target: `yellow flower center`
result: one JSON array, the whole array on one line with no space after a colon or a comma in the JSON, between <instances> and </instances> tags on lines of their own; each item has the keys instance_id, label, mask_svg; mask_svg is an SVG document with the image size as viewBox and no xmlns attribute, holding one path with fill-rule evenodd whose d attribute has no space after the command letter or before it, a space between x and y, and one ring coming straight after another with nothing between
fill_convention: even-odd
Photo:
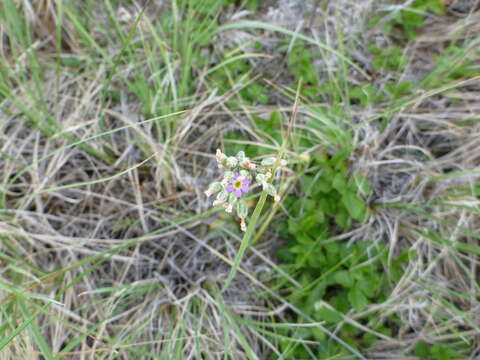
<instances>
[{"instance_id":1,"label":"yellow flower center","mask_svg":"<svg viewBox=\"0 0 480 360\"><path fill-rule=\"evenodd\" d=\"M240 189L242 186L242 182L240 181L236 181L233 183L233 187L237 189Z\"/></svg>"}]
</instances>

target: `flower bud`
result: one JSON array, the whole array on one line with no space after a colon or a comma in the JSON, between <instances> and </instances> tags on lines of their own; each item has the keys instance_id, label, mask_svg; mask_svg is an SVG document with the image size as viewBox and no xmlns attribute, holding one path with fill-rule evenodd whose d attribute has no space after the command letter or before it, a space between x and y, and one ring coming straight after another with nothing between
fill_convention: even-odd
<instances>
[{"instance_id":1,"label":"flower bud","mask_svg":"<svg viewBox=\"0 0 480 360\"><path fill-rule=\"evenodd\" d=\"M242 232L246 232L247 228L246 225L245 218L242 217L241 220L241 225L240 223L241 230Z\"/></svg>"},{"instance_id":2,"label":"flower bud","mask_svg":"<svg viewBox=\"0 0 480 360\"><path fill-rule=\"evenodd\" d=\"M238 216L241 218L243 218L247 216L248 214L248 207L245 201L246 200L241 200L239 201L238 202L236 208Z\"/></svg>"},{"instance_id":3,"label":"flower bud","mask_svg":"<svg viewBox=\"0 0 480 360\"><path fill-rule=\"evenodd\" d=\"M236 167L238 163L238 160L234 157L228 157L225 164L227 168L231 169Z\"/></svg>"},{"instance_id":4,"label":"flower bud","mask_svg":"<svg viewBox=\"0 0 480 360\"><path fill-rule=\"evenodd\" d=\"M270 157L268 158L266 158L262 160L261 165L267 167L269 167L275 164L276 160L276 158Z\"/></svg>"},{"instance_id":5,"label":"flower bud","mask_svg":"<svg viewBox=\"0 0 480 360\"><path fill-rule=\"evenodd\" d=\"M256 180L258 183L262 183L261 184L267 180L266 176L263 174L259 174L256 176Z\"/></svg>"},{"instance_id":6,"label":"flower bud","mask_svg":"<svg viewBox=\"0 0 480 360\"><path fill-rule=\"evenodd\" d=\"M239 173L241 177L246 178L250 178L250 173L248 171L244 170L240 170Z\"/></svg>"},{"instance_id":7,"label":"flower bud","mask_svg":"<svg viewBox=\"0 0 480 360\"><path fill-rule=\"evenodd\" d=\"M213 201L212 206L216 206L221 205L225 202L215 199L217 200Z\"/></svg>"},{"instance_id":8,"label":"flower bud","mask_svg":"<svg viewBox=\"0 0 480 360\"><path fill-rule=\"evenodd\" d=\"M211 184L210 184L209 188L205 191L205 195L208 197L222 190L223 188L222 184L219 182L215 182Z\"/></svg>"},{"instance_id":9,"label":"flower bud","mask_svg":"<svg viewBox=\"0 0 480 360\"><path fill-rule=\"evenodd\" d=\"M241 151L237 153L236 157L239 161L243 161L245 158L245 152L243 151Z\"/></svg>"},{"instance_id":10,"label":"flower bud","mask_svg":"<svg viewBox=\"0 0 480 360\"><path fill-rule=\"evenodd\" d=\"M246 169L250 169L250 168L252 164L249 159L246 158L242 160L241 165L242 167Z\"/></svg>"},{"instance_id":11,"label":"flower bud","mask_svg":"<svg viewBox=\"0 0 480 360\"><path fill-rule=\"evenodd\" d=\"M224 179L228 181L229 180L233 178L234 174L232 171L226 171L224 174Z\"/></svg>"},{"instance_id":12,"label":"flower bud","mask_svg":"<svg viewBox=\"0 0 480 360\"><path fill-rule=\"evenodd\" d=\"M220 149L217 149L216 152L216 158L217 162L221 163L222 162L228 157L226 155L222 153Z\"/></svg>"},{"instance_id":13,"label":"flower bud","mask_svg":"<svg viewBox=\"0 0 480 360\"><path fill-rule=\"evenodd\" d=\"M219 192L216 198L216 201L222 203L226 201L228 197L229 193L225 190L221 190L223 191Z\"/></svg>"}]
</instances>

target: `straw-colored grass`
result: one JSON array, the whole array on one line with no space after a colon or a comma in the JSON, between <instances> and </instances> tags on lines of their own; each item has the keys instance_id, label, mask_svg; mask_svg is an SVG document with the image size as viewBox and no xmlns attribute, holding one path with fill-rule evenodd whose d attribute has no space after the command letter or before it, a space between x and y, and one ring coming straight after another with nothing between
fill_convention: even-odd
<instances>
[{"instance_id":1,"label":"straw-colored grass","mask_svg":"<svg viewBox=\"0 0 480 360\"><path fill-rule=\"evenodd\" d=\"M393 7L386 1L265 1L255 13L222 1L129 1L3 0L0 13L0 359L249 359L288 358L278 344L284 340L305 347L314 360L315 341L295 337L301 327L317 327L352 353L352 359L403 359L418 341L434 344L451 339L467 358L477 358L480 317L478 300L480 135L479 114L479 14L474 1L469 7L454 0L446 15L429 18L416 39L405 43L404 55L408 64L401 73L378 72L372 77L373 56L367 49L372 40L382 45L402 40L367 26L371 13L392 16L409 2ZM395 312L402 321L391 336L383 336L370 350L356 350L328 327L294 306L270 279L277 276L298 290L302 286L280 267L274 254L283 241L269 224L289 214L282 204L258 213L258 225L242 243L235 220L212 208L202 192L220 173L214 162L214 150L224 145L223 136L233 129L251 138L251 143L285 155L290 162L280 177L284 194L294 189L299 164L306 155L352 144L351 168L366 175L374 190L368 201L373 211L368 221L334 237L352 241L373 240L387 244L390 260L407 247L412 250L401 280L391 284L392 292L384 303L370 305L363 315L350 310L342 321L375 334L362 320L368 312L377 313L380 321ZM321 52L315 63L320 79L338 84L347 119L325 116L298 94L280 46L292 48L298 41ZM294 140L278 145L254 127L253 116L266 117L274 108L282 113L286 129L294 111L297 119L291 136L308 136L318 142L312 149L299 148ZM408 95L363 107L349 102L349 87L367 80L386 93L386 82L413 81L415 89ZM249 63L248 77L229 78L228 91L222 93L212 74L241 58ZM240 91L258 83L269 91L269 105L243 101ZM440 82L468 60L477 75ZM458 52L447 53L451 38L458 42ZM306 322L292 323L292 314L300 315ZM256 51L255 42L262 43L262 51Z\"/></svg>"}]
</instances>

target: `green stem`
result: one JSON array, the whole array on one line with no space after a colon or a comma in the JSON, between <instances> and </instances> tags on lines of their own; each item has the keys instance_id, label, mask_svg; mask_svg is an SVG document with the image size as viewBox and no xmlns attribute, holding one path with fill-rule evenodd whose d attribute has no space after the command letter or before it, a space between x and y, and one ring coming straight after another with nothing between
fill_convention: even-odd
<instances>
[{"instance_id":1,"label":"green stem","mask_svg":"<svg viewBox=\"0 0 480 360\"><path fill-rule=\"evenodd\" d=\"M267 192L263 192L256 206L252 216L251 220L243 237L239 250L235 258L234 263L232 267L224 285L221 291L222 293L226 291L230 285L234 278L236 274L241 261L243 258L244 254L250 243L255 229L266 200L267 196Z\"/></svg>"}]
</instances>

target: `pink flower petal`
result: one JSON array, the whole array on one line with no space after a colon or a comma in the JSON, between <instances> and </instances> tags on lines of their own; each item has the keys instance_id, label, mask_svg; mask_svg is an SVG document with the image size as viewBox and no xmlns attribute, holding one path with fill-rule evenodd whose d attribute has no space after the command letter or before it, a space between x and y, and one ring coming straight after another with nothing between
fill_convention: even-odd
<instances>
[{"instance_id":1,"label":"pink flower petal","mask_svg":"<svg viewBox=\"0 0 480 360\"><path fill-rule=\"evenodd\" d=\"M237 189L235 192L235 196L238 198L242 197L242 193L241 189Z\"/></svg>"},{"instance_id":2,"label":"pink flower petal","mask_svg":"<svg viewBox=\"0 0 480 360\"><path fill-rule=\"evenodd\" d=\"M241 188L242 191L245 192L245 193L249 191L249 189L248 185L244 183Z\"/></svg>"},{"instance_id":3,"label":"pink flower petal","mask_svg":"<svg viewBox=\"0 0 480 360\"><path fill-rule=\"evenodd\" d=\"M249 185L251 181L251 180L247 178L244 178L242 182L243 182L243 185Z\"/></svg>"},{"instance_id":4,"label":"pink flower petal","mask_svg":"<svg viewBox=\"0 0 480 360\"><path fill-rule=\"evenodd\" d=\"M236 181L240 175L239 173L234 173L233 180L234 181Z\"/></svg>"},{"instance_id":5,"label":"pink flower petal","mask_svg":"<svg viewBox=\"0 0 480 360\"><path fill-rule=\"evenodd\" d=\"M232 184L231 183L226 186L226 190L229 192L233 192L235 190Z\"/></svg>"}]
</instances>

